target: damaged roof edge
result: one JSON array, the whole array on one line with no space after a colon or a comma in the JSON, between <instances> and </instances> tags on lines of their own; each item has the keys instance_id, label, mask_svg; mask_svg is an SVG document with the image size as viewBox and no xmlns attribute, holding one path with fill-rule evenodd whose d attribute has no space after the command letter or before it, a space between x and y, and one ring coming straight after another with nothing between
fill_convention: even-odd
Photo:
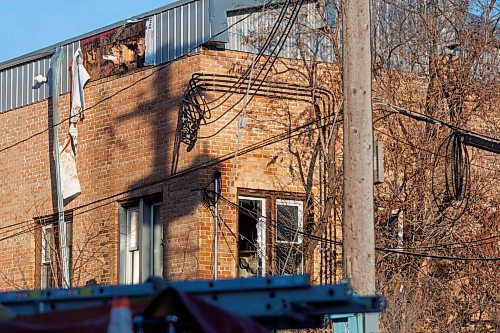
<instances>
[{"instance_id":1,"label":"damaged roof edge","mask_svg":"<svg viewBox=\"0 0 500 333\"><path fill-rule=\"evenodd\" d=\"M0 63L0 71L26 63L32 61L52 56L57 48L67 45L112 29L117 28L125 24L130 20L142 20L154 15L162 13L182 6L201 1L207 1L208 7L211 33L209 37L216 36L218 42L228 43L228 34L226 30L227 26L227 12L245 8L249 8L262 6L267 0L179 0L168 5L137 15L128 18L115 23L69 39L38 50Z\"/></svg>"},{"instance_id":2,"label":"damaged roof edge","mask_svg":"<svg viewBox=\"0 0 500 333\"><path fill-rule=\"evenodd\" d=\"M0 70L2 70L35 60L51 56L55 52L56 48L78 41L121 26L131 20L137 20L144 19L155 14L158 14L162 12L194 2L199 0L179 0L168 5L137 15L128 18L109 25L92 31L60 42L52 45L26 54L0 63Z\"/></svg>"}]
</instances>

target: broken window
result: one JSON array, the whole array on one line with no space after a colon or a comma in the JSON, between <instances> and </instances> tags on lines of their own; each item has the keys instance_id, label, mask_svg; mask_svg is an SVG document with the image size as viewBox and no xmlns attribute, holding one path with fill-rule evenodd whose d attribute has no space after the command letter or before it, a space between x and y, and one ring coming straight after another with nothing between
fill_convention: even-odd
<instances>
[{"instance_id":1,"label":"broken window","mask_svg":"<svg viewBox=\"0 0 500 333\"><path fill-rule=\"evenodd\" d=\"M277 199L275 192L266 197L240 196L239 201L238 224L238 276L243 277L252 277L265 275L270 273L281 275L303 273L303 259L302 236L304 215L303 210L303 201L297 200ZM268 214L271 218L266 219L266 206L274 210ZM283 193L277 195L284 197L291 196Z\"/></svg>"},{"instance_id":2,"label":"broken window","mask_svg":"<svg viewBox=\"0 0 500 333\"><path fill-rule=\"evenodd\" d=\"M250 277L261 276L265 270L265 199L252 197L239 197L239 206L240 206L238 218L239 224L238 231L239 235L238 246L238 265L240 277Z\"/></svg>"}]
</instances>

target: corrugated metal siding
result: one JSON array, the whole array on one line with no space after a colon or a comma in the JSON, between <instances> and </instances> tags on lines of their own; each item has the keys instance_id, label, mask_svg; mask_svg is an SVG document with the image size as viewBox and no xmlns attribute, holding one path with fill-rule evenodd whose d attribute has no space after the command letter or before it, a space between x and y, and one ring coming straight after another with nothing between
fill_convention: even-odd
<instances>
[{"instance_id":1,"label":"corrugated metal siding","mask_svg":"<svg viewBox=\"0 0 500 333\"><path fill-rule=\"evenodd\" d=\"M200 45L209 40L210 37L208 3L209 0L201 0L194 2L188 3L154 15L154 19L156 22L156 31L157 37L156 41L157 49L157 63L159 64L171 61L184 55L196 48Z\"/></svg>"},{"instance_id":2,"label":"corrugated metal siding","mask_svg":"<svg viewBox=\"0 0 500 333\"><path fill-rule=\"evenodd\" d=\"M20 107L41 101L49 97L49 88L48 84L43 84L37 88L33 88L33 78L39 74L49 77L50 57L45 57L0 71L0 112L3 112ZM62 47L62 68L68 68L73 54L79 46L79 42L74 42ZM65 93L69 91L70 84L69 71L61 71L61 84L60 93Z\"/></svg>"},{"instance_id":3,"label":"corrugated metal siding","mask_svg":"<svg viewBox=\"0 0 500 333\"><path fill-rule=\"evenodd\" d=\"M50 57L37 60L23 64L4 70L0 72L0 89L1 93L0 98L0 112L2 112L19 107L40 101L47 97L48 93L48 86L45 84L37 89L33 89L33 77L39 74L46 76L48 75Z\"/></svg>"},{"instance_id":4,"label":"corrugated metal siding","mask_svg":"<svg viewBox=\"0 0 500 333\"><path fill-rule=\"evenodd\" d=\"M195 49L200 45L209 40L210 36L208 4L209 0L200 0L183 4L152 15L156 29L156 54L157 64L166 63L182 56ZM47 84L43 84L39 89L33 89L33 77L39 74L49 76L50 56L5 69L0 72L0 113L19 107L38 102L49 97L49 88ZM62 57L61 86L60 93L67 93L70 88L70 80L68 68L73 55L80 44L78 40L62 47Z\"/></svg>"},{"instance_id":5,"label":"corrugated metal siding","mask_svg":"<svg viewBox=\"0 0 500 333\"><path fill-rule=\"evenodd\" d=\"M77 41L70 44L63 46L61 51L62 56L61 69L60 93L62 94L70 91L70 75L69 68L72 61L73 56L76 51L80 46L80 42Z\"/></svg>"},{"instance_id":6,"label":"corrugated metal siding","mask_svg":"<svg viewBox=\"0 0 500 333\"><path fill-rule=\"evenodd\" d=\"M254 12L250 13L247 11L237 11L228 13L229 38L228 49L246 52L254 52L258 51L258 47L248 42L249 37L262 35L264 39L275 23L278 15L281 9L276 9L266 10L264 14L261 9L257 8ZM280 57L291 58L299 58L300 56L297 46L300 41L307 43L308 48L318 55L314 58L318 61L333 61L332 47L330 42L325 38L321 32L314 32L314 28L320 28L324 23L322 19L317 14L314 1L302 6L301 13L301 17L307 19L307 26L311 28L306 32L295 23L280 53ZM286 22L282 22L282 27L285 28ZM274 45L269 49L272 50ZM242 19L248 16L248 18Z\"/></svg>"},{"instance_id":7,"label":"corrugated metal siding","mask_svg":"<svg viewBox=\"0 0 500 333\"><path fill-rule=\"evenodd\" d=\"M156 28L156 63L159 64L168 62L178 58L193 50L210 39L209 0L200 0L182 3L175 7L169 8L163 8L161 12L151 14ZM33 77L39 74L47 76L49 71L50 55L12 67L0 71L0 113L19 107L38 102L49 97L49 88L47 84L43 84L39 89L33 89ZM228 26L235 25L229 29L229 41L227 49L249 52L255 52L257 48L244 43L245 37L254 32L258 33L273 26L278 10L267 10L265 16L258 8L250 17L236 24L235 23L249 14L244 12L234 12L228 16ZM310 38L299 33L296 25L279 56L290 58L299 58L299 53L296 46L299 40L306 40L309 47L318 50L317 60L324 61L332 61L331 48L326 38L320 39L312 33ZM62 64L60 93L67 93L70 88L70 80L68 68L73 54L80 45L79 41L73 41L66 45L62 46ZM314 22L314 3L307 3L303 9Z\"/></svg>"}]
</instances>

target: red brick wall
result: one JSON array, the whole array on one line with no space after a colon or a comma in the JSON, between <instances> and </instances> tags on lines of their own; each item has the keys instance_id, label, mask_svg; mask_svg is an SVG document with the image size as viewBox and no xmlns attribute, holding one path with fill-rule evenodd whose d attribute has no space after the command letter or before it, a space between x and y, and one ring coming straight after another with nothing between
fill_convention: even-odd
<instances>
[{"instance_id":1,"label":"red brick wall","mask_svg":"<svg viewBox=\"0 0 500 333\"><path fill-rule=\"evenodd\" d=\"M244 67L251 60L247 54L228 51L203 50L199 54L176 61L169 65L139 70L89 82L85 90L87 108L84 121L79 124L79 141L77 163L82 193L65 208L75 208L73 227L73 285L81 285L92 279L104 284L118 283L118 213L121 200L157 193L163 193L162 218L166 229L165 269L166 277L173 279L208 278L212 277L213 247L213 219L209 211L202 205L202 193L195 190L205 187L212 179L215 170L222 171L222 194L233 202L237 200L236 191L241 188L283 191L297 193L305 193L297 167L298 159L290 154L287 140L238 156L234 163L230 160L180 176L172 177L175 135L181 99L193 72L234 73L235 68ZM36 287L39 277L35 278L35 235L33 217L50 214L54 211L52 191L50 153L52 131L47 131L30 140L0 153L0 173L2 181L0 188L0 229L0 238L23 232L0 242L0 289ZM211 138L199 139L191 152L187 152L185 144L180 146L176 171L180 173L192 167L256 143L307 121L310 117L303 104L257 97L249 104L247 112L247 128L238 131L236 121ZM42 102L0 114L0 149L46 129L51 122L48 101ZM227 227L223 225L220 235L219 277L232 277L236 275L237 242ZM241 102L217 122L200 128L200 137L209 136L221 128L243 107ZM233 232L237 232L237 210L221 202L221 216ZM237 94L221 107L213 110L213 120L241 97ZM62 120L67 116L69 99L68 94L61 96L60 111ZM309 154L304 148L298 156L307 168ZM64 141L67 123L60 126L60 141ZM306 147L312 143L302 138L299 143ZM164 179L153 186L143 185ZM207 99L218 95L207 93Z\"/></svg>"}]
</instances>

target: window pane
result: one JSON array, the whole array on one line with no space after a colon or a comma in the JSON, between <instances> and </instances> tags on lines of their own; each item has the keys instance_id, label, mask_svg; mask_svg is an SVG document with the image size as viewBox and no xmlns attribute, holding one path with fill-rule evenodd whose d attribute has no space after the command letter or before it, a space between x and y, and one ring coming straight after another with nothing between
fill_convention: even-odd
<instances>
[{"instance_id":1,"label":"window pane","mask_svg":"<svg viewBox=\"0 0 500 333\"><path fill-rule=\"evenodd\" d=\"M59 214L53 214L53 215L35 218L35 221L41 224L42 228L41 237L41 247L36 249L41 255L40 280L42 288L60 287L62 282L62 277L63 273L62 268L63 261L62 254L62 250L60 240ZM66 243L69 266L68 267L71 280L72 256L72 230L73 212L70 210L64 212L64 217L66 229Z\"/></svg>"},{"instance_id":2,"label":"window pane","mask_svg":"<svg viewBox=\"0 0 500 333\"><path fill-rule=\"evenodd\" d=\"M242 207L239 210L239 233L240 237L239 242L239 247L240 251L250 251L255 252L257 244L257 225L259 218L262 214L262 202L259 200L240 199L238 204Z\"/></svg>"},{"instance_id":3,"label":"window pane","mask_svg":"<svg viewBox=\"0 0 500 333\"><path fill-rule=\"evenodd\" d=\"M42 289L57 287L56 282L56 277L58 273L59 258L58 251L59 249L58 244L56 241L57 234L57 230L52 224L43 227L42 236L42 256L41 279L41 287Z\"/></svg>"},{"instance_id":4,"label":"window pane","mask_svg":"<svg viewBox=\"0 0 500 333\"><path fill-rule=\"evenodd\" d=\"M139 229L140 225L139 210L129 210L128 213L128 233L129 247L129 251L133 251L138 250L139 246Z\"/></svg>"},{"instance_id":5,"label":"window pane","mask_svg":"<svg viewBox=\"0 0 500 333\"><path fill-rule=\"evenodd\" d=\"M299 224L299 207L295 205L289 205L277 204L277 241L296 242L298 241L296 232L298 228Z\"/></svg>"},{"instance_id":6,"label":"window pane","mask_svg":"<svg viewBox=\"0 0 500 333\"><path fill-rule=\"evenodd\" d=\"M41 275L41 288L44 289L50 288L54 286L53 283L51 266L50 263L44 263L42 264Z\"/></svg>"},{"instance_id":7,"label":"window pane","mask_svg":"<svg viewBox=\"0 0 500 333\"><path fill-rule=\"evenodd\" d=\"M263 204L264 200L260 198L240 198L239 201L240 208L238 214L238 264L239 270L238 275L241 277L252 277L264 274L265 246L263 222L265 223L263 215Z\"/></svg>"},{"instance_id":8,"label":"window pane","mask_svg":"<svg viewBox=\"0 0 500 333\"><path fill-rule=\"evenodd\" d=\"M298 274L302 274L302 248L301 244L285 243L276 243L276 266L278 275Z\"/></svg>"},{"instance_id":9,"label":"window pane","mask_svg":"<svg viewBox=\"0 0 500 333\"><path fill-rule=\"evenodd\" d=\"M140 265L139 267L140 260L139 255L140 257L140 253L139 251L135 251L130 253L131 257L131 283L133 284L137 284L141 282L140 271Z\"/></svg>"},{"instance_id":10,"label":"window pane","mask_svg":"<svg viewBox=\"0 0 500 333\"><path fill-rule=\"evenodd\" d=\"M153 235L153 275L156 276L163 277L163 252L164 254L163 225L160 215L160 211L161 205L152 205L152 222L154 234Z\"/></svg>"},{"instance_id":11,"label":"window pane","mask_svg":"<svg viewBox=\"0 0 500 333\"><path fill-rule=\"evenodd\" d=\"M44 227L42 237L43 237L42 242L42 261L45 262L50 262L52 258L52 251L55 250L54 247L55 246L54 241L54 229L50 226L48 227Z\"/></svg>"}]
</instances>

